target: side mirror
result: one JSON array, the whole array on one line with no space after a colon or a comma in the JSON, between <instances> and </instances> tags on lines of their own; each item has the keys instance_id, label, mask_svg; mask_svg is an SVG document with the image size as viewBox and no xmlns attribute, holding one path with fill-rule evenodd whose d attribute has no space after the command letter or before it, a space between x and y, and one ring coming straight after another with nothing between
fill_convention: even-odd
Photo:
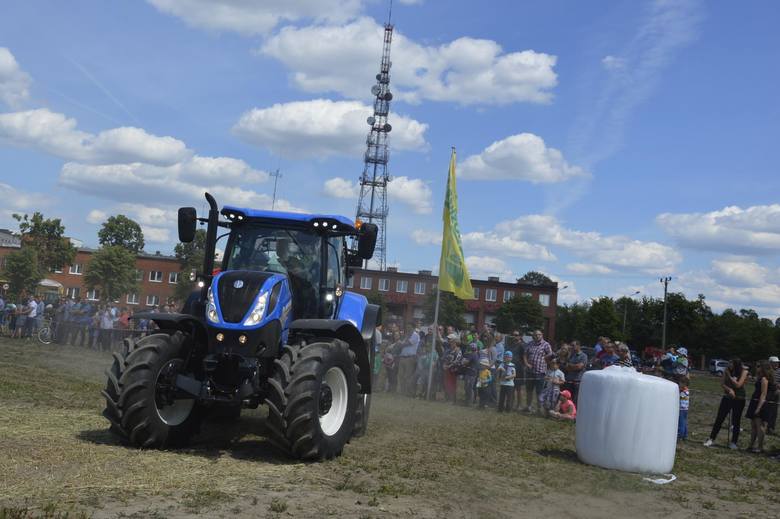
<instances>
[{"instance_id":1,"label":"side mirror","mask_svg":"<svg viewBox=\"0 0 780 519\"><path fill-rule=\"evenodd\" d=\"M183 207L178 209L178 232L179 240L184 243L189 243L193 241L195 236L196 230L197 215L195 207Z\"/></svg>"},{"instance_id":2,"label":"side mirror","mask_svg":"<svg viewBox=\"0 0 780 519\"><path fill-rule=\"evenodd\" d=\"M347 266L355 268L359 268L363 266L363 258L357 254L350 252L347 256Z\"/></svg>"},{"instance_id":3,"label":"side mirror","mask_svg":"<svg viewBox=\"0 0 780 519\"><path fill-rule=\"evenodd\" d=\"M358 240L358 256L363 259L367 260L372 258L375 248L378 232L378 227L376 224L366 223L361 226L360 233Z\"/></svg>"}]
</instances>

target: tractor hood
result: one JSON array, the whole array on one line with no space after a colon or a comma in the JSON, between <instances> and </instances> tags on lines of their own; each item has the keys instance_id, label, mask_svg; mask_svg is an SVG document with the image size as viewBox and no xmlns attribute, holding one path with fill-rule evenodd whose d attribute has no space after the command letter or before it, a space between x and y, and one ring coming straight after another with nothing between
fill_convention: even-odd
<instances>
[{"instance_id":1,"label":"tractor hood","mask_svg":"<svg viewBox=\"0 0 780 519\"><path fill-rule=\"evenodd\" d=\"M207 315L207 320L212 324L228 327L243 327L250 314L255 308L261 298L265 298L263 313L267 314L273 311L271 305L272 301L268 301L272 287L287 277L281 274L270 272L237 270L223 272L214 277L209 291L210 295L206 313L210 312L212 303L216 314Z\"/></svg>"}]
</instances>

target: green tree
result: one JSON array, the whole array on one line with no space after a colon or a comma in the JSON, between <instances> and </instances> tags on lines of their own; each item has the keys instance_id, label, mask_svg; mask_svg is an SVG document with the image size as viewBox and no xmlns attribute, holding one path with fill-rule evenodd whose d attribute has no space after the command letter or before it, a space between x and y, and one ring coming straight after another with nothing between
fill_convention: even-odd
<instances>
[{"instance_id":1,"label":"green tree","mask_svg":"<svg viewBox=\"0 0 780 519\"><path fill-rule=\"evenodd\" d=\"M549 285L553 285L554 283L549 277L542 273L537 271L529 271L518 280L520 282L527 283L538 286Z\"/></svg>"},{"instance_id":2,"label":"green tree","mask_svg":"<svg viewBox=\"0 0 780 519\"><path fill-rule=\"evenodd\" d=\"M194 240L188 243L179 243L175 246L174 253L181 267L181 272L174 296L179 301L185 301L196 287L194 281L190 281L190 273L193 271L199 272L202 268L205 254L206 230L202 229L197 229Z\"/></svg>"},{"instance_id":3,"label":"green tree","mask_svg":"<svg viewBox=\"0 0 780 519\"><path fill-rule=\"evenodd\" d=\"M611 338L619 337L620 332L621 320L618 316L615 308L614 301L608 297L602 297L593 301L589 309L587 321L589 336L586 337L588 343L594 343L598 336L607 336Z\"/></svg>"},{"instance_id":4,"label":"green tree","mask_svg":"<svg viewBox=\"0 0 780 519\"><path fill-rule=\"evenodd\" d=\"M101 246L122 246L136 254L143 250L145 244L142 229L138 223L122 214L114 216L110 216L102 225L98 235L98 240Z\"/></svg>"},{"instance_id":5,"label":"green tree","mask_svg":"<svg viewBox=\"0 0 780 519\"><path fill-rule=\"evenodd\" d=\"M34 292L39 282L43 279L43 275L40 269L36 251L31 247L22 247L20 250L12 252L6 256L6 262L3 276L7 279L9 286L9 294L15 299L25 293L30 294Z\"/></svg>"},{"instance_id":6,"label":"green tree","mask_svg":"<svg viewBox=\"0 0 780 519\"><path fill-rule=\"evenodd\" d=\"M463 315L466 310L464 301L458 298L454 294L445 291L441 293L438 318L438 324L445 326L452 326L457 329L464 329L466 325ZM426 299L424 306L424 314L427 323L434 323L434 314L436 299L436 293L439 288L434 288Z\"/></svg>"},{"instance_id":7,"label":"green tree","mask_svg":"<svg viewBox=\"0 0 780 519\"><path fill-rule=\"evenodd\" d=\"M575 303L569 306L567 305L558 306L557 310L556 325L556 337L561 340L565 341L578 340L583 341L588 334L587 321L587 317L589 309L589 305L586 301L585 303Z\"/></svg>"},{"instance_id":8,"label":"green tree","mask_svg":"<svg viewBox=\"0 0 780 519\"><path fill-rule=\"evenodd\" d=\"M515 330L526 332L534 329L541 328L544 322L542 305L536 299L529 296L519 296L511 299L500 306L496 313L494 322L498 331L502 333L511 333Z\"/></svg>"},{"instance_id":9,"label":"green tree","mask_svg":"<svg viewBox=\"0 0 780 519\"><path fill-rule=\"evenodd\" d=\"M64 235L65 228L62 224L60 219L47 219L39 212L35 212L32 216L13 214L13 218L19 222L19 229L21 236L22 248L31 247L36 251L38 270L44 273L51 270L59 269L73 261L77 250Z\"/></svg>"},{"instance_id":10,"label":"green tree","mask_svg":"<svg viewBox=\"0 0 780 519\"><path fill-rule=\"evenodd\" d=\"M116 301L121 295L133 292L137 289L136 272L136 258L135 254L122 246L115 245L101 247L92 257L87 267L84 277L84 282L89 289L99 289L102 301Z\"/></svg>"}]
</instances>

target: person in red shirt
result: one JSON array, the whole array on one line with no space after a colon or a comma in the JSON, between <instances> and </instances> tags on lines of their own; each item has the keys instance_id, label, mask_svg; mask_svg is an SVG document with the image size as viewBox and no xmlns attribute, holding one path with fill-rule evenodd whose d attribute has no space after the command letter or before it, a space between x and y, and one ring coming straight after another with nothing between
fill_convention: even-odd
<instances>
[{"instance_id":1,"label":"person in red shirt","mask_svg":"<svg viewBox=\"0 0 780 519\"><path fill-rule=\"evenodd\" d=\"M549 412L550 417L567 420L576 420L576 407L574 403L571 399L571 394L569 390L562 390L559 395L559 399L555 409Z\"/></svg>"}]
</instances>

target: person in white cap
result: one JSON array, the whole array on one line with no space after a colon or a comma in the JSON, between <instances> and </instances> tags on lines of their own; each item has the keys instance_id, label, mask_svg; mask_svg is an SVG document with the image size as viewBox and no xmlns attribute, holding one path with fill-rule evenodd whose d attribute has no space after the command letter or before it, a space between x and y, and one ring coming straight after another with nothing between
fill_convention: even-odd
<instances>
[{"instance_id":1,"label":"person in white cap","mask_svg":"<svg viewBox=\"0 0 780 519\"><path fill-rule=\"evenodd\" d=\"M775 427L777 419L778 403L780 399L780 368L780 359L776 356L771 356L768 360L774 372L774 376L775 384L778 389L775 394L770 396L771 401L768 404L771 410L769 420L767 427L767 434L775 435Z\"/></svg>"}]
</instances>

